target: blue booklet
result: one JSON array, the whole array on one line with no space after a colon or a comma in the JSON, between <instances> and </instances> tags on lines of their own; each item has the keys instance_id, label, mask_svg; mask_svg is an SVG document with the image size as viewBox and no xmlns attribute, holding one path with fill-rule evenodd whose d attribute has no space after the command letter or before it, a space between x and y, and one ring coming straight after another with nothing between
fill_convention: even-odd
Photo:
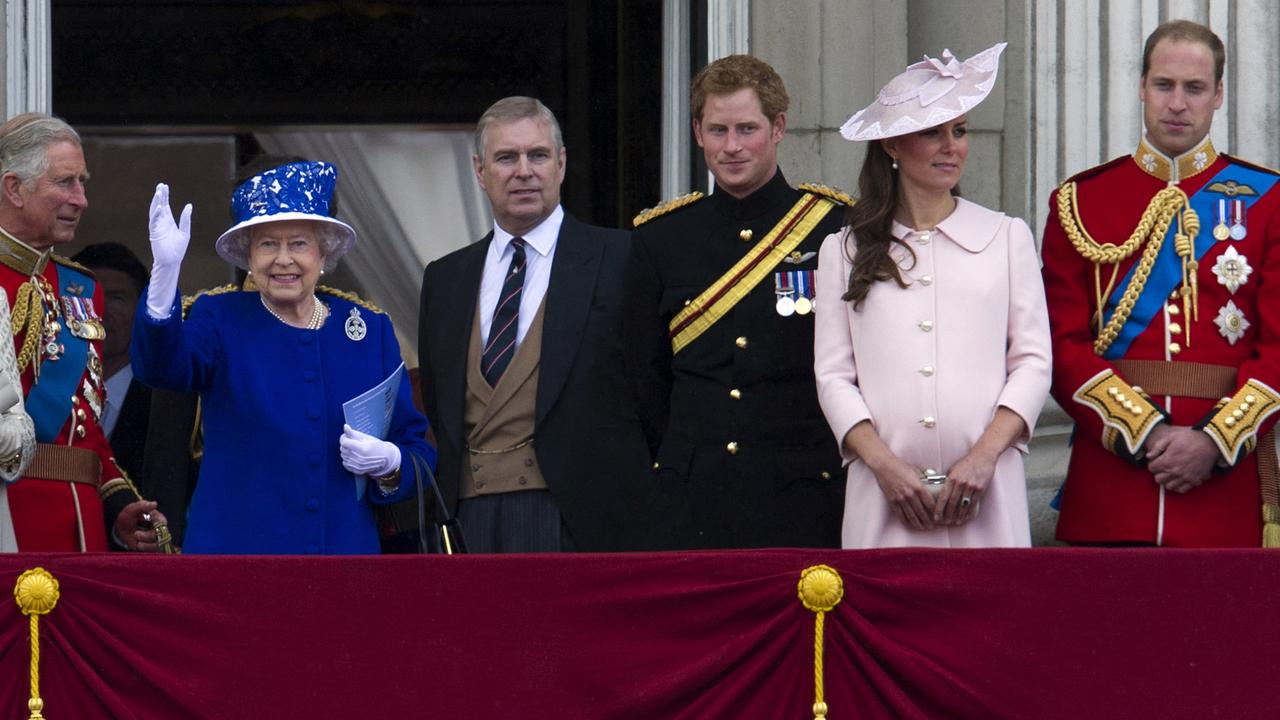
<instances>
[{"instance_id":1,"label":"blue booklet","mask_svg":"<svg viewBox=\"0 0 1280 720\"><path fill-rule=\"evenodd\" d=\"M396 400L405 370L403 361L384 381L348 401L343 404L344 419L346 424L359 431L382 440L386 440ZM367 483L366 476L358 476L356 480L356 499L362 501Z\"/></svg>"}]
</instances>

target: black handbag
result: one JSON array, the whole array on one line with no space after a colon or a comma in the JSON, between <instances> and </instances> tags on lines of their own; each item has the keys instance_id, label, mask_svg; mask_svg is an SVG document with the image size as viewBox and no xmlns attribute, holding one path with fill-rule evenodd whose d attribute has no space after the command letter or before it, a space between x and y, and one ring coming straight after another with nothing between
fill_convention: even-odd
<instances>
[{"instance_id":1,"label":"black handbag","mask_svg":"<svg viewBox=\"0 0 1280 720\"><path fill-rule=\"evenodd\" d=\"M466 552L461 526L457 518L450 515L431 470L426 461L414 454L406 453L411 461L408 465L402 464L402 479L407 477L410 466L416 488L415 497L391 505L375 506L381 537L383 554L413 554L417 553L458 554Z\"/></svg>"},{"instance_id":2,"label":"black handbag","mask_svg":"<svg viewBox=\"0 0 1280 720\"><path fill-rule=\"evenodd\" d=\"M467 552L461 525L457 517L451 515L448 507L441 494L433 472L426 461L415 454L410 454L414 470L414 479L416 484L418 540L419 553L463 554ZM428 527L427 521L427 505L430 500L432 505L432 521ZM430 487L432 493L429 498L424 491L424 483Z\"/></svg>"}]
</instances>

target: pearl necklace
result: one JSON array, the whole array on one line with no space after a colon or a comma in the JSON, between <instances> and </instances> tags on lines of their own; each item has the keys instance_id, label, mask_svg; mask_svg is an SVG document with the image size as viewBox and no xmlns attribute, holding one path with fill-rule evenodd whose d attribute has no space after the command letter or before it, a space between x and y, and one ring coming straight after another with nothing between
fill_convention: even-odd
<instances>
[{"instance_id":1,"label":"pearl necklace","mask_svg":"<svg viewBox=\"0 0 1280 720\"><path fill-rule=\"evenodd\" d=\"M318 299L313 293L313 313L307 325L301 329L314 330L318 330L322 325L326 316L324 305ZM280 322L293 327L298 327L287 321L270 306L264 296L260 295L260 299L265 309Z\"/></svg>"}]
</instances>

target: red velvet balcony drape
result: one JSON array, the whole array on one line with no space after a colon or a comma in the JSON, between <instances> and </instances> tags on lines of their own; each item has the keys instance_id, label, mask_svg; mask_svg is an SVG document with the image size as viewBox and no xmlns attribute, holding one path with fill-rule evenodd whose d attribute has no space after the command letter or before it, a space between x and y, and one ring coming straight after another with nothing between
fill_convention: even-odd
<instances>
[{"instance_id":1,"label":"red velvet balcony drape","mask_svg":"<svg viewBox=\"0 0 1280 720\"><path fill-rule=\"evenodd\" d=\"M673 718L806 718L813 701L813 614L801 607L796 590L801 570L818 562L837 568L845 583L845 599L826 619L825 689L831 718L1274 718L1276 687L1280 687L1280 554L1267 551L1039 550L1018 551L752 551L674 554L331 558L261 558L28 555L0 557L0 583L10 589L21 571L42 565L60 582L61 600L41 622L41 688L47 718L598 718L630 720ZM27 718L28 622L9 599L0 612L0 718Z\"/></svg>"}]
</instances>

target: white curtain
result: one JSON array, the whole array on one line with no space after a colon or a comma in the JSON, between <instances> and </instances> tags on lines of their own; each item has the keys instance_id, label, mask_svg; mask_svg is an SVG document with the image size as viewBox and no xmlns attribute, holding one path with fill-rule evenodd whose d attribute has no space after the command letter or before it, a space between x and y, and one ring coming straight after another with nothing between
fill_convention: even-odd
<instances>
[{"instance_id":1,"label":"white curtain","mask_svg":"<svg viewBox=\"0 0 1280 720\"><path fill-rule=\"evenodd\" d=\"M328 161L339 168L339 217L354 227L359 239L355 248L342 262L363 287L367 298L385 310L394 322L407 365L417 366L418 305L422 271L426 263L482 237L493 226L489 206L476 181L471 165L471 128L450 130L410 131L405 130L301 131L260 133L255 136L266 151Z\"/></svg>"}]
</instances>

